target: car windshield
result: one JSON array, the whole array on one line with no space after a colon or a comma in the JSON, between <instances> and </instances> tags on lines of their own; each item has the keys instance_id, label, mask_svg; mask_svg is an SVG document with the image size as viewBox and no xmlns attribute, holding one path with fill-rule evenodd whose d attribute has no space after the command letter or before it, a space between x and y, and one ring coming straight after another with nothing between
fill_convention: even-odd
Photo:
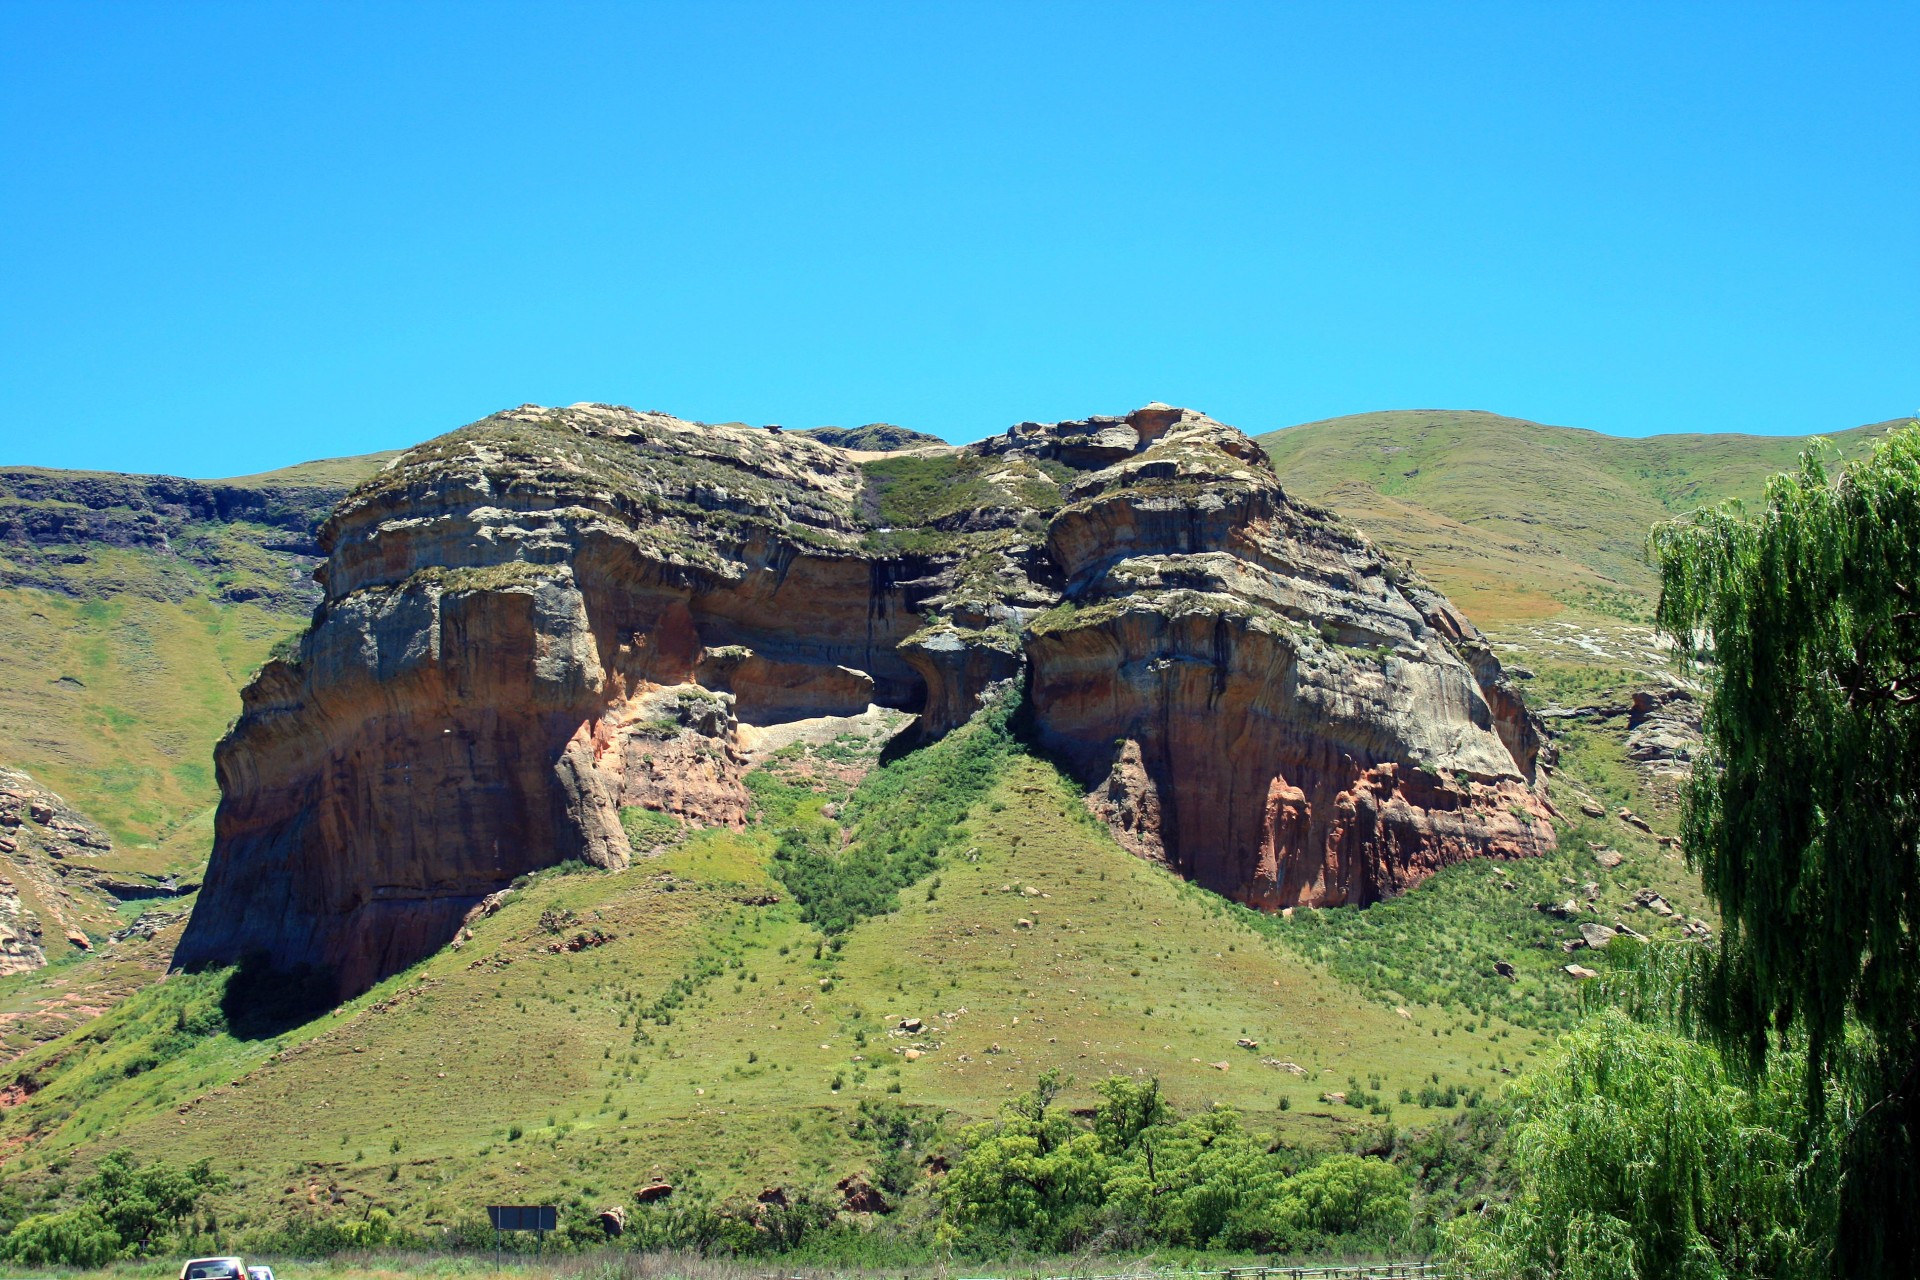
<instances>
[{"instance_id":1,"label":"car windshield","mask_svg":"<svg viewBox=\"0 0 1920 1280\"><path fill-rule=\"evenodd\" d=\"M191 1263L185 1271L185 1280L241 1280L239 1270L232 1262L225 1260L209 1260Z\"/></svg>"}]
</instances>

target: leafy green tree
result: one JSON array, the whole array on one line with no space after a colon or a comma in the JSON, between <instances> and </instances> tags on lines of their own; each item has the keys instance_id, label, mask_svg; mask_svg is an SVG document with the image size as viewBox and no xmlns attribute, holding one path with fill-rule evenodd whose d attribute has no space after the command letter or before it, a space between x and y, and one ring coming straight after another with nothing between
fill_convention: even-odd
<instances>
[{"instance_id":1,"label":"leafy green tree","mask_svg":"<svg viewBox=\"0 0 1920 1280\"><path fill-rule=\"evenodd\" d=\"M1622 1010L1607 1009L1561 1040L1553 1054L1509 1089L1508 1165L1519 1183L1510 1201L1449 1228L1449 1251L1464 1273L1485 1280L1531 1280L1536 1277L1594 1280L1773 1278L1803 1274L1814 1263L1819 1235L1801 1193L1806 1170L1795 1149L1801 1114L1797 1074L1790 1059L1751 1093L1727 1067L1717 1048L1672 1029L1636 1021Z\"/></svg>"},{"instance_id":2,"label":"leafy green tree","mask_svg":"<svg viewBox=\"0 0 1920 1280\"><path fill-rule=\"evenodd\" d=\"M1040 1250L1074 1249L1090 1235L1109 1165L1098 1138L1050 1106L1064 1082L1050 1071L1033 1091L1010 1104L999 1120L968 1126L960 1135L966 1153L941 1180L938 1188L951 1238L1023 1243Z\"/></svg>"},{"instance_id":3,"label":"leafy green tree","mask_svg":"<svg viewBox=\"0 0 1920 1280\"><path fill-rule=\"evenodd\" d=\"M105 1155L81 1189L86 1206L114 1231L122 1248L140 1257L148 1253L169 1230L177 1229L207 1195L216 1194L228 1185L228 1178L213 1170L208 1159L181 1168L158 1160L142 1166L129 1150L121 1149Z\"/></svg>"},{"instance_id":4,"label":"leafy green tree","mask_svg":"<svg viewBox=\"0 0 1920 1280\"><path fill-rule=\"evenodd\" d=\"M1314 1248L1337 1237L1381 1245L1405 1231L1411 1214L1410 1192L1403 1172L1384 1161L1338 1153L1296 1174L1291 1155L1245 1129L1238 1111L1224 1105L1181 1119L1164 1103L1157 1081L1112 1077L1101 1083L1091 1132L1051 1108L1062 1078L1049 1072L1034 1091L1013 1103L999 1121L963 1131L964 1155L939 1185L949 1240L1000 1246L1011 1239L1040 1250L1072 1249L1095 1240L1118 1247L1159 1243L1198 1249L1274 1250Z\"/></svg>"},{"instance_id":5,"label":"leafy green tree","mask_svg":"<svg viewBox=\"0 0 1920 1280\"><path fill-rule=\"evenodd\" d=\"M1410 1223L1411 1207L1408 1184L1402 1170L1383 1160L1336 1152L1283 1182L1273 1213L1296 1236L1310 1234L1321 1239L1353 1234L1387 1240L1405 1231Z\"/></svg>"},{"instance_id":6,"label":"leafy green tree","mask_svg":"<svg viewBox=\"0 0 1920 1280\"><path fill-rule=\"evenodd\" d=\"M1684 829L1686 848L1723 915L1721 946L1703 984L1701 1006L1709 1024L1758 1070L1773 1043L1799 1045L1809 1120L1819 1122L1830 1083L1850 1095L1837 1147L1838 1212L1832 1266L1841 1275L1913 1275L1920 1259L1920 1001L1920 423L1888 436L1870 456L1835 476L1816 453L1770 483L1759 511L1728 504L1655 531L1651 544L1663 578L1658 625L1687 649L1710 656L1705 748L1693 771Z\"/></svg>"},{"instance_id":7,"label":"leafy green tree","mask_svg":"<svg viewBox=\"0 0 1920 1280\"><path fill-rule=\"evenodd\" d=\"M1094 1130L1105 1150L1116 1155L1131 1152L1148 1129L1171 1122L1175 1115L1162 1097L1158 1078L1137 1079L1121 1076L1110 1076L1098 1085L1099 1100L1095 1107Z\"/></svg>"}]
</instances>

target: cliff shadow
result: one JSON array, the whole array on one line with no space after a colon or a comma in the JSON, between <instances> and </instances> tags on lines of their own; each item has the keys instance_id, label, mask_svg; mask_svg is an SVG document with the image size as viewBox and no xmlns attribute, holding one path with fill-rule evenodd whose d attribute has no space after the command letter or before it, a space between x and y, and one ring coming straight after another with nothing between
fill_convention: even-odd
<instances>
[{"instance_id":1,"label":"cliff shadow","mask_svg":"<svg viewBox=\"0 0 1920 1280\"><path fill-rule=\"evenodd\" d=\"M238 1039L257 1040L271 1037L305 1024L330 1011L335 1005L337 978L329 966L301 963L288 968L276 968L265 952L250 952L229 977L220 1005L230 1033Z\"/></svg>"}]
</instances>

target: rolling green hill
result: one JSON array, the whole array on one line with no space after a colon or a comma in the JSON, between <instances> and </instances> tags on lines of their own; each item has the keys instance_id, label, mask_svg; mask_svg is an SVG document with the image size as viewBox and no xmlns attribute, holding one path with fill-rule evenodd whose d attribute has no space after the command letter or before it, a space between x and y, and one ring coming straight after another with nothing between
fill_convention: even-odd
<instances>
[{"instance_id":1,"label":"rolling green hill","mask_svg":"<svg viewBox=\"0 0 1920 1280\"><path fill-rule=\"evenodd\" d=\"M1570 607L1636 621L1649 615L1655 583L1641 553L1649 526L1726 498L1756 498L1769 475L1792 467L1809 439L1721 434L1676 435L1631 439L1472 411L1411 410L1352 415L1290 427L1258 437L1290 491L1330 507L1391 551L1410 560L1483 627L1546 618ZM1829 438L1842 457L1859 456L1902 419L1837 432Z\"/></svg>"},{"instance_id":2,"label":"rolling green hill","mask_svg":"<svg viewBox=\"0 0 1920 1280\"><path fill-rule=\"evenodd\" d=\"M1228 1102L1308 1150L1370 1142L1380 1126L1444 1122L1539 1052L1572 1012L1576 987L1553 936L1572 931L1533 908L1574 875L1604 883L1603 912L1630 886L1684 879L1649 840L1626 839L1627 863L1606 873L1580 847L1541 861L1454 866L1385 913L1323 912L1324 920L1259 918L1120 850L1049 763L1008 749L962 823L940 833L937 865L900 892L898 908L831 935L809 924L778 854L781 832L892 793L904 773L938 781L980 721L941 744L873 769L878 739L786 748L763 768L761 819L745 831L682 832L661 855L619 875L564 868L529 878L459 943L313 1021L238 997L227 972L173 977L11 1067L17 1102L0 1114L9 1175L29 1181L112 1142L175 1160L214 1156L237 1180L220 1213L235 1228L383 1208L413 1227L459 1225L487 1202L555 1200L576 1220L664 1178L685 1196L748 1197L763 1187L824 1187L880 1158L859 1124L861 1103L899 1104L946 1127L991 1114L1050 1067L1072 1074L1071 1106L1107 1074L1154 1074L1182 1111ZM847 836L870 841L917 818L897 806L855 821ZM1513 983L1493 973L1496 958L1520 969Z\"/></svg>"}]
</instances>

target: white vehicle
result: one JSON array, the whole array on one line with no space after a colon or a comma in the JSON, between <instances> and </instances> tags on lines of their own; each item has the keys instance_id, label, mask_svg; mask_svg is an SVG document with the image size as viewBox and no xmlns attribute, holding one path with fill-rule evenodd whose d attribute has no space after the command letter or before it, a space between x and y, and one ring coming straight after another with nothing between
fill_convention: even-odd
<instances>
[{"instance_id":1,"label":"white vehicle","mask_svg":"<svg viewBox=\"0 0 1920 1280\"><path fill-rule=\"evenodd\" d=\"M179 1280L251 1280L248 1269L240 1257L227 1256L193 1259L186 1262L180 1272Z\"/></svg>"},{"instance_id":2,"label":"white vehicle","mask_svg":"<svg viewBox=\"0 0 1920 1280\"><path fill-rule=\"evenodd\" d=\"M250 1265L245 1269L250 1280L275 1280L274 1273L270 1267L262 1265Z\"/></svg>"}]
</instances>

